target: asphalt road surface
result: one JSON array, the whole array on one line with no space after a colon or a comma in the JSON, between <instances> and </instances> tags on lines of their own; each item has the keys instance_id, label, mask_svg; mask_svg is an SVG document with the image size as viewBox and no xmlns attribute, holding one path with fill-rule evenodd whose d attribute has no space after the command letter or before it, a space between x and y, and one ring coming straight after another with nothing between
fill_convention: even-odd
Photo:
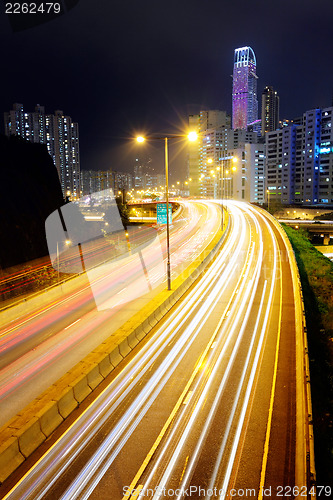
<instances>
[{"instance_id":1,"label":"asphalt road surface","mask_svg":"<svg viewBox=\"0 0 333 500\"><path fill-rule=\"evenodd\" d=\"M19 315L12 323L6 324L7 311L0 313L0 319L3 325L0 329L0 426L4 424L107 338L160 290L166 287L165 238L165 231L158 233L154 231L154 237L149 245L138 247L141 251L135 251L121 259L98 266L70 282L71 290L63 293L55 299L51 291L40 294L35 310L27 314ZM195 256L201 253L219 231L220 223L220 207L212 203L184 203L183 210L172 225L170 235L172 280L182 272ZM95 252L100 256L100 245ZM145 235L147 230L142 228Z\"/></svg>"},{"instance_id":2,"label":"asphalt road surface","mask_svg":"<svg viewBox=\"0 0 333 500\"><path fill-rule=\"evenodd\" d=\"M171 310L167 316L111 375L109 382L95 399L90 398L70 424L63 425L41 452L31 457L0 491L4 492L14 486L5 498L38 500L73 499L182 498L290 498L295 479L295 316L290 267L284 242L278 231L261 212L246 204L229 202L231 229L219 254L203 275Z\"/></svg>"}]
</instances>

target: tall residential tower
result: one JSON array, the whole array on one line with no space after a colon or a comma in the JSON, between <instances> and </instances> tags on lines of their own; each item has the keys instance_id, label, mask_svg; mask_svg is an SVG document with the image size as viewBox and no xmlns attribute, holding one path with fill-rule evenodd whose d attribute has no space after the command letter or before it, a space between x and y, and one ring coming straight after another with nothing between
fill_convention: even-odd
<instances>
[{"instance_id":1,"label":"tall residential tower","mask_svg":"<svg viewBox=\"0 0 333 500\"><path fill-rule=\"evenodd\" d=\"M46 144L48 152L52 158L57 169L64 197L74 200L80 197L80 170L79 137L78 124L72 121L71 117L64 115L63 111L58 110L53 114L45 114L45 107L37 105L34 112L25 112L22 104L15 103L12 110L4 113L5 134L8 136L13 135L19 135L30 142Z\"/></svg>"},{"instance_id":2,"label":"tall residential tower","mask_svg":"<svg viewBox=\"0 0 333 500\"><path fill-rule=\"evenodd\" d=\"M256 58L252 47L245 47L235 49L234 57L233 78L232 107L232 129L246 129L247 126L258 120L257 80L256 69Z\"/></svg>"},{"instance_id":3,"label":"tall residential tower","mask_svg":"<svg viewBox=\"0 0 333 500\"><path fill-rule=\"evenodd\" d=\"M266 132L270 132L278 129L279 125L279 97L274 89L270 86L266 86L262 94L262 115L261 132L263 136Z\"/></svg>"},{"instance_id":4,"label":"tall residential tower","mask_svg":"<svg viewBox=\"0 0 333 500\"><path fill-rule=\"evenodd\" d=\"M333 206L333 107L323 109L317 108L305 112L301 118L290 125L266 134L266 164L267 188L270 200L278 203L289 204Z\"/></svg>"}]
</instances>

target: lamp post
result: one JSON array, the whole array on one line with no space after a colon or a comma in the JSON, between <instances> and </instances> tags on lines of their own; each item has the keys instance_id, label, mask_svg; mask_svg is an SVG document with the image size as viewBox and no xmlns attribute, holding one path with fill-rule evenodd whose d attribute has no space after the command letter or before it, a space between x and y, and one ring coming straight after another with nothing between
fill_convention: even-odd
<instances>
[{"instance_id":1,"label":"lamp post","mask_svg":"<svg viewBox=\"0 0 333 500\"><path fill-rule=\"evenodd\" d=\"M227 200L229 197L229 193L231 199L232 189L232 172L234 172L238 169L235 165L231 166L228 170L225 170L225 161L232 161L232 163L236 164L238 160L238 158L234 156L229 156L220 159L222 162L222 167L223 187L223 191L225 191L224 188L225 181L224 174L229 175L230 173L230 180L228 177L227 190Z\"/></svg>"},{"instance_id":2,"label":"lamp post","mask_svg":"<svg viewBox=\"0 0 333 500\"><path fill-rule=\"evenodd\" d=\"M222 161L222 165L220 169L220 182L221 200L221 228L223 234L224 224L224 208L223 204L224 194L224 161Z\"/></svg>"},{"instance_id":3,"label":"lamp post","mask_svg":"<svg viewBox=\"0 0 333 500\"><path fill-rule=\"evenodd\" d=\"M220 193L219 193L217 188L217 196L218 198L218 194L220 194L221 202L221 230L223 233L224 221L223 198L223 189L224 185L223 181L224 169L224 165L223 160L225 159L219 159L222 160L221 167L219 166L216 167L216 171L220 172L219 177L220 184L219 189ZM207 164L211 164L213 163L213 159L209 158L208 157ZM215 169L214 171L214 178L215 176ZM218 180L216 184L218 187ZM215 193L215 189L214 187L214 191ZM209 172L212 173L213 171Z\"/></svg>"},{"instance_id":4,"label":"lamp post","mask_svg":"<svg viewBox=\"0 0 333 500\"><path fill-rule=\"evenodd\" d=\"M168 290L171 290L171 275L170 254L170 238L169 215L169 196L168 173L168 139L169 138L165 137L165 187L166 209L167 231L167 282Z\"/></svg>"},{"instance_id":5,"label":"lamp post","mask_svg":"<svg viewBox=\"0 0 333 500\"><path fill-rule=\"evenodd\" d=\"M167 242L167 289L171 291L171 275L170 252L170 233L169 210L169 194L168 171L168 140L175 138L184 138L184 135L170 135L162 137L150 137L146 138L142 136L139 136L136 138L137 142L142 143L146 140L164 140L165 158L165 187L166 209ZM188 140L192 142L197 140L198 135L194 132L190 132L187 136Z\"/></svg>"},{"instance_id":6,"label":"lamp post","mask_svg":"<svg viewBox=\"0 0 333 500\"><path fill-rule=\"evenodd\" d=\"M226 156L228 157L219 158L220 164L221 166L216 167L216 170L220 172L220 186L221 208L221 229L223 233L224 225L224 205L223 200L224 202L225 186L225 176L224 178L225 173L229 174L229 170L225 170L225 162L228 161L232 160L234 164L238 161L237 157L233 156ZM231 167L230 172L232 171L236 171L237 169L235 165ZM210 157L207 161L208 164L212 164L214 162L213 161ZM227 199L228 197L228 188L229 182L227 185Z\"/></svg>"}]
</instances>

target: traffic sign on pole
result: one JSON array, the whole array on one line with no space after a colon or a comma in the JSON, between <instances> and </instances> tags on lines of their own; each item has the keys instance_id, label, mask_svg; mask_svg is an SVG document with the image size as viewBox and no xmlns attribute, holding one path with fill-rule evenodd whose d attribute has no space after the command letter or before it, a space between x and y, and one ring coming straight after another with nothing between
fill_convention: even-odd
<instances>
[{"instance_id":1,"label":"traffic sign on pole","mask_svg":"<svg viewBox=\"0 0 333 500\"><path fill-rule=\"evenodd\" d=\"M166 212L167 214L166 208L166 204L164 203L158 203L157 206L157 224L167 224L167 219ZM173 207L169 206L169 224L173 223L172 222L172 208Z\"/></svg>"}]
</instances>

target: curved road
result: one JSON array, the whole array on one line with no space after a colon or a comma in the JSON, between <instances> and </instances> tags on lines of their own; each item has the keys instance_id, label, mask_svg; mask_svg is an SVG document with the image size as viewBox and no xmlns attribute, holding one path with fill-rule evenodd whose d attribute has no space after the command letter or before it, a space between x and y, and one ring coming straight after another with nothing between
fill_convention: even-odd
<instances>
[{"instance_id":1,"label":"curved road","mask_svg":"<svg viewBox=\"0 0 333 500\"><path fill-rule=\"evenodd\" d=\"M60 437L54 438L51 446L33 466L33 457L25 466L26 473L5 498L16 499L79 499L194 498L289 497L295 482L295 405L296 393L295 370L295 313L290 269L284 241L277 229L263 213L246 204L229 203L232 227L222 249L200 280L195 283L182 300L172 308L167 316L113 373L109 384L82 412Z\"/></svg>"},{"instance_id":2,"label":"curved road","mask_svg":"<svg viewBox=\"0 0 333 500\"><path fill-rule=\"evenodd\" d=\"M0 426L6 422L100 344L166 285L165 242L165 231L158 235L153 229L152 242L147 246L143 245L126 257L98 266L70 282L71 290L61 295L59 299L49 298L48 293L40 295L39 307L29 314L18 318L0 330L0 403L1 407ZM220 221L220 208L212 203L185 203L179 218L175 220L171 228L170 239L172 280L183 271L196 255L200 254L219 231ZM0 315L6 318L6 311Z\"/></svg>"}]
</instances>

